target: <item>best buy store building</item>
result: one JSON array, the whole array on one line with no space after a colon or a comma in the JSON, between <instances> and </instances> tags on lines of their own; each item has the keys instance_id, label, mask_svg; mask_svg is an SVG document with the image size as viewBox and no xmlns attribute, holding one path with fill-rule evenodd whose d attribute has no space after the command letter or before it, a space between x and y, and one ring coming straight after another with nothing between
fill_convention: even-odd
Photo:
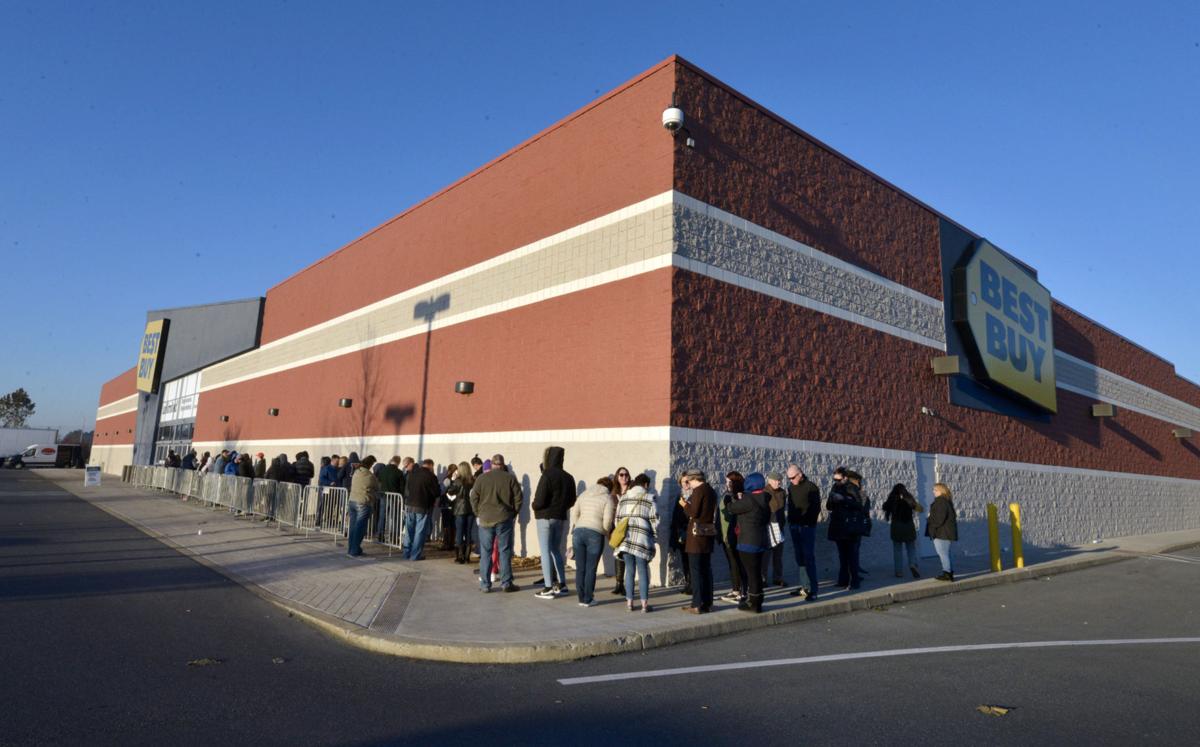
<instances>
[{"instance_id":1,"label":"best buy store building","mask_svg":"<svg viewBox=\"0 0 1200 747\"><path fill-rule=\"evenodd\" d=\"M667 515L681 469L761 471L797 462L825 489L833 466L846 463L864 474L877 506L896 481L927 497L935 479L954 487L966 552L986 547L982 519L987 502L1021 502L1030 545L1047 547L1111 536L1200 526L1200 451L1190 433L1200 429L1200 387L1178 376L1171 363L1054 300L1030 264L910 196L680 58L672 57L266 292L264 298L149 313L138 365L102 387L94 458L110 472L161 459L166 448L251 451L430 456L442 464L501 451L528 489L537 484L539 455L548 443L566 447L566 467L587 484L621 466L651 474ZM661 127L661 112L674 101L685 113L684 130L673 135ZM530 519L521 517L517 552L538 552ZM455 393L459 381L474 382L473 395ZM867 553L889 551L883 537Z\"/></svg>"}]
</instances>

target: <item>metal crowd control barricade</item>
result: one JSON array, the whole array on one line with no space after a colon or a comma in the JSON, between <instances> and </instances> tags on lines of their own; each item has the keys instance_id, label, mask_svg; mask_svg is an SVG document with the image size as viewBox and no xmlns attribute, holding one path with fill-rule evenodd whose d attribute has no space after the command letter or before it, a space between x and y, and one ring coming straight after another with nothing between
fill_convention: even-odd
<instances>
[{"instance_id":1,"label":"metal crowd control barricade","mask_svg":"<svg viewBox=\"0 0 1200 747\"><path fill-rule=\"evenodd\" d=\"M231 511L249 515L253 513L254 493L254 487L252 478L233 475L225 475L224 479L231 485L230 492L230 502L228 506Z\"/></svg>"},{"instance_id":2,"label":"metal crowd control barricade","mask_svg":"<svg viewBox=\"0 0 1200 747\"><path fill-rule=\"evenodd\" d=\"M280 527L286 526L299 527L300 516L303 510L306 491L306 486L294 483L278 483L275 489L273 515Z\"/></svg>"},{"instance_id":3,"label":"metal crowd control barricade","mask_svg":"<svg viewBox=\"0 0 1200 747\"><path fill-rule=\"evenodd\" d=\"M203 501L213 507L220 506L221 476L209 473L204 475L203 489L202 496Z\"/></svg>"},{"instance_id":4,"label":"metal crowd control barricade","mask_svg":"<svg viewBox=\"0 0 1200 747\"><path fill-rule=\"evenodd\" d=\"M317 489L316 505L311 507L313 511L311 527L305 527L333 536L335 542L340 538L346 536L347 524L347 518L348 490L344 488L330 487L322 487Z\"/></svg>"},{"instance_id":5,"label":"metal crowd control barricade","mask_svg":"<svg viewBox=\"0 0 1200 747\"><path fill-rule=\"evenodd\" d=\"M379 502L369 524L366 539L370 540L389 547L389 549L402 549L404 516L404 502L403 495L399 493L383 492L380 496Z\"/></svg>"}]
</instances>

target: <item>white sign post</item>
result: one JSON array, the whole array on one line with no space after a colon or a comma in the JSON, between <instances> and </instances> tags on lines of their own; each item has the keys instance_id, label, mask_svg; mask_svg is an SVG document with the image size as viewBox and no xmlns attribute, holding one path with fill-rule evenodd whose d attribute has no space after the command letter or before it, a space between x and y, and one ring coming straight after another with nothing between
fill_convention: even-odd
<instances>
[{"instance_id":1,"label":"white sign post","mask_svg":"<svg viewBox=\"0 0 1200 747\"><path fill-rule=\"evenodd\" d=\"M85 478L84 487L101 486L101 467L98 466L89 465L85 467Z\"/></svg>"}]
</instances>

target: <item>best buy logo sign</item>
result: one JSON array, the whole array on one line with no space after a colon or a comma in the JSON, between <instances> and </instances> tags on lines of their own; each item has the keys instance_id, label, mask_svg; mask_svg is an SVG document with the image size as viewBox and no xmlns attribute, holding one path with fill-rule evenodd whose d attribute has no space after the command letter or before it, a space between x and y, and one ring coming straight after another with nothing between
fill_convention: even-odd
<instances>
[{"instance_id":1,"label":"best buy logo sign","mask_svg":"<svg viewBox=\"0 0 1200 747\"><path fill-rule=\"evenodd\" d=\"M954 273L953 320L971 352L977 375L1050 412L1057 411L1051 300L1050 292L1018 265L985 240L978 240Z\"/></svg>"}]
</instances>

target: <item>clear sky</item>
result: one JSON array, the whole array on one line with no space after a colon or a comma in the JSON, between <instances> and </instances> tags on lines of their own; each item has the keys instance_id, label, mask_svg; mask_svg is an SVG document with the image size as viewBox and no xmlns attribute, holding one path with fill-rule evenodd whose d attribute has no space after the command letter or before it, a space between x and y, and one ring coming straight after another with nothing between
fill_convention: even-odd
<instances>
[{"instance_id":1,"label":"clear sky","mask_svg":"<svg viewBox=\"0 0 1200 747\"><path fill-rule=\"evenodd\" d=\"M0 358L0 394L23 385L39 405L34 424L71 428L93 421L101 382L133 366L146 310L255 296L659 61L676 52L878 174L1031 264L1055 297L1176 363L1179 373L1200 382L1200 347L1195 330L1200 210L1200 2L699 2L522 3L276 2L73 2L0 0L0 271L5 342Z\"/></svg>"}]
</instances>

